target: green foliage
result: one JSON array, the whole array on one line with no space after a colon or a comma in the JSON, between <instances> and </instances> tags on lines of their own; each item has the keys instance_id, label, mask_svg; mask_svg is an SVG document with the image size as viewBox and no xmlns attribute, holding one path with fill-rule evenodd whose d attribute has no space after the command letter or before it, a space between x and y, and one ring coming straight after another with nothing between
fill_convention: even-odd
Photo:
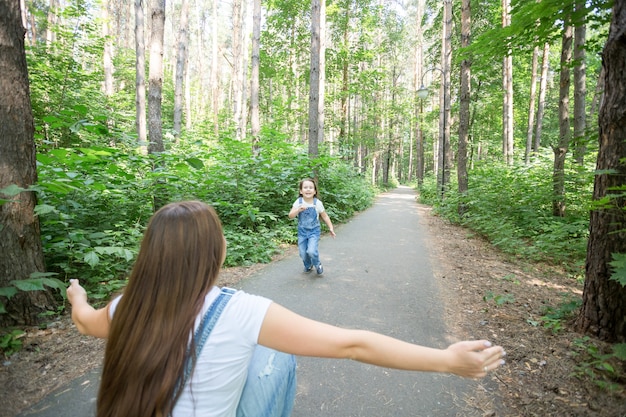
<instances>
[{"instance_id":1,"label":"green foliage","mask_svg":"<svg viewBox=\"0 0 626 417\"><path fill-rule=\"evenodd\" d=\"M564 264L573 269L579 268L585 258L593 176L573 165L566 168L566 197L568 201L566 218L552 216L552 166L548 155L538 158L530 165L519 164L508 166L492 162L477 165L469 174L469 189L466 195L458 195L454 181L447 187L445 200L436 198L432 183L425 181L420 191L420 199L435 204L436 210L452 221L465 225L484 236L504 252L526 259ZM463 217L459 217L458 208L462 204L465 209Z\"/></svg>"},{"instance_id":2,"label":"green foliage","mask_svg":"<svg viewBox=\"0 0 626 417\"><path fill-rule=\"evenodd\" d=\"M599 387L608 391L616 391L624 389L620 383L624 376L624 362L626 362L626 344L617 344L612 346L612 352L605 353L587 336L573 340L575 349L572 353L581 358L575 369L574 376L581 379L586 378L590 379Z\"/></svg>"},{"instance_id":3,"label":"green foliage","mask_svg":"<svg viewBox=\"0 0 626 417\"><path fill-rule=\"evenodd\" d=\"M571 319L576 311L580 308L582 301L580 298L569 295L565 295L563 301L556 310L550 306L546 307L540 320L544 327L551 330L555 334L562 330L565 326L564 321Z\"/></svg>"},{"instance_id":4,"label":"green foliage","mask_svg":"<svg viewBox=\"0 0 626 417\"><path fill-rule=\"evenodd\" d=\"M10 331L0 334L0 350L5 357L10 357L13 353L18 352L22 349L22 343L20 339L25 333L25 332L19 329L15 329Z\"/></svg>"},{"instance_id":5,"label":"green foliage","mask_svg":"<svg viewBox=\"0 0 626 417\"><path fill-rule=\"evenodd\" d=\"M626 284L626 254L621 254L615 253L611 255L613 260L608 264L613 268L613 272L610 279L616 281L625 288Z\"/></svg>"},{"instance_id":6,"label":"green foliage","mask_svg":"<svg viewBox=\"0 0 626 417\"><path fill-rule=\"evenodd\" d=\"M6 299L10 299L20 291L28 292L29 291L42 291L46 289L46 287L57 289L64 299L66 296L66 284L58 279L52 277L58 274L51 272L44 273L40 272L35 272L30 274L28 279L10 281L8 287L0 287L0 297L5 297ZM6 313L6 308L4 302L0 300L0 314Z\"/></svg>"},{"instance_id":7,"label":"green foliage","mask_svg":"<svg viewBox=\"0 0 626 417\"><path fill-rule=\"evenodd\" d=\"M486 302L494 301L495 302L498 307L507 303L513 303L515 300L513 295L511 294L496 294L491 291L488 291L486 295L482 298Z\"/></svg>"}]
</instances>

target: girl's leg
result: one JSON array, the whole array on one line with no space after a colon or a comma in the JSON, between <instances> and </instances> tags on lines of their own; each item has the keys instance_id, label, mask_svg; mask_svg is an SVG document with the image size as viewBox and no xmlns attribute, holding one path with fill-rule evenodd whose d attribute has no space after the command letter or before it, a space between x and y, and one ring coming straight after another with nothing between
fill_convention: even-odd
<instances>
[{"instance_id":1,"label":"girl's leg","mask_svg":"<svg viewBox=\"0 0 626 417\"><path fill-rule=\"evenodd\" d=\"M280 352L259 345L256 349L248 369L248 375L236 413L237 417L289 417L292 411L296 392L296 361L293 355Z\"/></svg>"},{"instance_id":2,"label":"girl's leg","mask_svg":"<svg viewBox=\"0 0 626 417\"><path fill-rule=\"evenodd\" d=\"M321 264L319 257L319 252L318 247L320 238L320 234L314 234L309 237L307 244L306 252L309 258L310 262L312 266L317 267Z\"/></svg>"},{"instance_id":3,"label":"girl's leg","mask_svg":"<svg viewBox=\"0 0 626 417\"><path fill-rule=\"evenodd\" d=\"M315 265L312 263L308 253L309 238L303 235L298 234L298 243L299 253L301 258L303 262L305 271Z\"/></svg>"}]
</instances>

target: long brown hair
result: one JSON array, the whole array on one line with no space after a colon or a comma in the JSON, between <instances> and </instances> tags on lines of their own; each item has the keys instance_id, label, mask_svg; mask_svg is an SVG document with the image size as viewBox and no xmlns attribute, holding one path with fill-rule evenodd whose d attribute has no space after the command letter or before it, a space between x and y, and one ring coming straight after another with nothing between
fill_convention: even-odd
<instances>
[{"instance_id":1,"label":"long brown hair","mask_svg":"<svg viewBox=\"0 0 626 417\"><path fill-rule=\"evenodd\" d=\"M178 379L183 373L183 368L190 335L193 329L195 319L202 307L206 294L215 283L225 255L226 246L219 217L211 207L201 202L189 201L168 204L155 213L147 226L138 256L113 319L107 344L97 406L97 417L169 416L181 391L176 392Z\"/></svg>"}]
</instances>

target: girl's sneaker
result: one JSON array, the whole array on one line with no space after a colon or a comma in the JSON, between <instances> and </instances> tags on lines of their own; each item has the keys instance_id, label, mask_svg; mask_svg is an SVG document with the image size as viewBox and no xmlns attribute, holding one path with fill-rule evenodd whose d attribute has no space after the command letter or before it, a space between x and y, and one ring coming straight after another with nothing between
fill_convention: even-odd
<instances>
[{"instance_id":1,"label":"girl's sneaker","mask_svg":"<svg viewBox=\"0 0 626 417\"><path fill-rule=\"evenodd\" d=\"M313 266L311 266L308 268L305 267L303 271L303 273L306 273L307 274L312 272L313 268Z\"/></svg>"},{"instance_id":2,"label":"girl's sneaker","mask_svg":"<svg viewBox=\"0 0 626 417\"><path fill-rule=\"evenodd\" d=\"M317 275L322 275L324 272L323 268L321 264L319 264L316 268Z\"/></svg>"}]
</instances>

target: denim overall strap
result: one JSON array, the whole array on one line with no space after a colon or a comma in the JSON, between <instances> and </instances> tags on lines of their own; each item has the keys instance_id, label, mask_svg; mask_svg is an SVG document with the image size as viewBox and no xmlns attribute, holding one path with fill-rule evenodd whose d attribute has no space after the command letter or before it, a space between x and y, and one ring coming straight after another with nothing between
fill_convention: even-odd
<instances>
[{"instance_id":1,"label":"denim overall strap","mask_svg":"<svg viewBox=\"0 0 626 417\"><path fill-rule=\"evenodd\" d=\"M224 287L215 301L213 302L204 316L194 335L194 339L196 347L195 352L195 358L198 358L204 345L223 310L231 297L236 292L233 288ZM190 350L188 347L187 354L187 358L185 362L183 378L179 380L179 384L177 384L176 393L183 389L183 388L190 376L195 364L190 355Z\"/></svg>"}]
</instances>

